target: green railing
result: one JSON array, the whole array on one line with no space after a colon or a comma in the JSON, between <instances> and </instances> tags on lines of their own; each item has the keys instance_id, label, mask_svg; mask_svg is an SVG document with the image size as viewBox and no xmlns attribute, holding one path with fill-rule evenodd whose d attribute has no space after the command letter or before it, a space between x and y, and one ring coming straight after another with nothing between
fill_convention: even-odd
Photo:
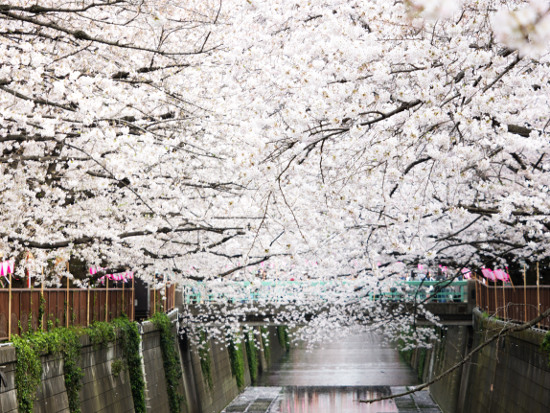
<instances>
[{"instance_id":1,"label":"green railing","mask_svg":"<svg viewBox=\"0 0 550 413\"><path fill-rule=\"evenodd\" d=\"M213 285L197 282L184 286L184 303L189 304L197 304L207 302L229 302L238 303L261 302L286 303L307 301L307 299L330 301L344 298L348 300L366 299L371 300L402 301L410 301L440 303L467 302L467 280L463 281L399 281L393 284L388 284L374 290L370 286L362 285L356 282L338 281L278 281L236 282Z\"/></svg>"},{"instance_id":2,"label":"green railing","mask_svg":"<svg viewBox=\"0 0 550 413\"><path fill-rule=\"evenodd\" d=\"M461 302L467 302L467 280L461 281L406 281L391 287L389 291L377 292L368 292L368 298L372 300L387 300L396 301L405 300L410 301L414 300L418 302L442 303Z\"/></svg>"}]
</instances>

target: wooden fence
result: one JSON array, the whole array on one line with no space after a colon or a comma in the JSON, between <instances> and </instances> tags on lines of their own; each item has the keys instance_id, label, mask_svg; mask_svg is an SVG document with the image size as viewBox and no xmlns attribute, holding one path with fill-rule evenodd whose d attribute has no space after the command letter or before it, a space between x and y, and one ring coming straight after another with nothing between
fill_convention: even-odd
<instances>
[{"instance_id":1,"label":"wooden fence","mask_svg":"<svg viewBox=\"0 0 550 413\"><path fill-rule=\"evenodd\" d=\"M157 289L151 288L149 290L149 307L148 316L152 316L156 312L166 312L170 311L175 308L176 302L176 284L170 284L165 287L161 289Z\"/></svg>"},{"instance_id":2,"label":"wooden fence","mask_svg":"<svg viewBox=\"0 0 550 413\"><path fill-rule=\"evenodd\" d=\"M13 334L20 334L30 329L37 330L41 324L43 328L74 325L81 326L87 326L96 321L108 321L126 314L132 321L134 316L133 299L133 292L132 288L86 289L73 289L34 289L11 289L11 298L9 289L0 289L0 340L9 340ZM11 312L11 322L8 316Z\"/></svg>"},{"instance_id":3,"label":"wooden fence","mask_svg":"<svg viewBox=\"0 0 550 413\"><path fill-rule=\"evenodd\" d=\"M550 286L546 285L542 286L518 286L514 287L510 286L488 285L482 283L478 281L476 288L477 306L483 311L495 315L501 319L519 322L526 322L536 317L541 313L550 307ZM538 327L550 328L550 316L541 321Z\"/></svg>"},{"instance_id":4,"label":"wooden fence","mask_svg":"<svg viewBox=\"0 0 550 413\"><path fill-rule=\"evenodd\" d=\"M0 290L0 341L11 339L11 335L24 333L30 329L37 331L41 325L43 329L61 326L87 326L97 321L110 321L125 314L131 321L135 320L135 311L134 302L135 298L134 283L128 288L118 288L106 287L83 289L75 288L41 289L6 288ZM148 287L149 301L147 312L147 317L159 311L168 312L176 307L176 284L171 284L159 290Z\"/></svg>"}]
</instances>

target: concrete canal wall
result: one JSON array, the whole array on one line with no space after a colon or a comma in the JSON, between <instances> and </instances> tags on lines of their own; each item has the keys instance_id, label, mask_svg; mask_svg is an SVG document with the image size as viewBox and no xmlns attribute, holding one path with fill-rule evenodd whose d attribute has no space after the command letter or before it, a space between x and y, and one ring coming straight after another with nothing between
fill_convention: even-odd
<instances>
[{"instance_id":1,"label":"concrete canal wall","mask_svg":"<svg viewBox=\"0 0 550 413\"><path fill-rule=\"evenodd\" d=\"M208 359L208 363L202 362L197 346L187 339L179 340L173 325L173 336L182 375L176 392L184 398L180 413L218 413L239 394L243 387L251 384L246 347L243 342L240 350L241 354L243 386L239 389L236 376L232 372L230 353L225 345L205 337L206 349L202 351L203 358ZM123 369L116 377L113 373L113 361L120 360L123 350L119 341L100 348L94 347L86 335L81 338L80 366L83 372L82 385L80 396L81 411L85 413L119 413L134 412L130 379L127 369ZM161 349L161 334L151 322L142 323L141 346L142 368L145 384L144 394L147 412L160 413L170 412L164 361ZM63 358L58 355L41 356L43 370L40 384L37 390L34 406L34 413L47 413L70 412L63 370ZM0 389L0 413L18 413L17 390L15 386L16 352L12 346L0 346L0 370L5 380ZM258 340L262 347L257 352L259 370L265 369L270 363L269 357L274 361L283 354L284 350L279 343L276 327L268 327L269 347L266 352L263 340ZM254 327L254 334L259 338L260 328Z\"/></svg>"},{"instance_id":2,"label":"concrete canal wall","mask_svg":"<svg viewBox=\"0 0 550 413\"><path fill-rule=\"evenodd\" d=\"M508 412L515 413L545 413L550 411L550 378L549 355L540 350L540 346L544 338L544 333L538 330L532 329L512 334L501 340L493 342L472 357L471 361L430 387L430 393L445 413L471 412L476 413ZM484 317L477 309L473 314L474 320L473 327L460 326L447 328L442 334L442 339L430 350L415 349L410 360L423 382L430 380L461 360L467 353L503 327L502 322Z\"/></svg>"}]
</instances>

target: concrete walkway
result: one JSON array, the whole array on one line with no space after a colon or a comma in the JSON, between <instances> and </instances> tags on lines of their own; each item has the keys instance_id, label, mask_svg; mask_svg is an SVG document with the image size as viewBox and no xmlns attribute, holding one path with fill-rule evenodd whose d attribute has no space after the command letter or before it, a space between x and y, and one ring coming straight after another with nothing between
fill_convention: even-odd
<instances>
[{"instance_id":1,"label":"concrete walkway","mask_svg":"<svg viewBox=\"0 0 550 413\"><path fill-rule=\"evenodd\" d=\"M248 387L221 412L224 413L282 413L308 410L293 410L292 407L286 408L281 406L289 406L297 404L293 401L288 403L288 398L289 394L293 395L297 389L310 389L314 392L320 388L294 387ZM353 400L357 412L387 412L410 413L442 413L427 391L421 391L414 394L394 399L392 402L386 401L380 404L372 404L357 403L357 399ZM375 392L396 394L406 391L408 387L374 387ZM315 413L343 413L342 407L335 406L325 411ZM348 390L361 391L372 395L371 388L366 387L358 388L347 387ZM351 412L347 407L345 412Z\"/></svg>"}]
</instances>

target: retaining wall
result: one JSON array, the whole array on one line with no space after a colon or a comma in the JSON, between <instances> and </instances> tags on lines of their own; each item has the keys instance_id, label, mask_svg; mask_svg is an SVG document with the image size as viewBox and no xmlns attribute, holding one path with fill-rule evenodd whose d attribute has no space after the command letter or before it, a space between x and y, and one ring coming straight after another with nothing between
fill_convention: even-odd
<instances>
[{"instance_id":1,"label":"retaining wall","mask_svg":"<svg viewBox=\"0 0 550 413\"><path fill-rule=\"evenodd\" d=\"M80 395L81 411L87 413L102 412L125 413L132 413L134 409L129 377L127 369L122 369L117 377L113 376L111 368L113 361L123 358L122 348L118 345L112 344L102 347L94 348L87 336L82 336L81 341L81 353L80 366L83 372L82 385ZM63 379L58 385L58 394L62 395L65 390ZM63 375L63 361L59 360L57 365L61 366L60 371ZM35 403L35 413L42 404L43 403ZM47 409L43 412L55 412ZM62 411L69 412L68 408Z\"/></svg>"},{"instance_id":2,"label":"retaining wall","mask_svg":"<svg viewBox=\"0 0 550 413\"><path fill-rule=\"evenodd\" d=\"M240 393L236 380L231 371L229 352L224 345L209 338L211 367L212 387L208 385L207 380L202 371L198 349L187 340L178 340L174 323L173 334L182 369L182 377L178 386L178 393L185 397L180 413L218 413ZM119 342L100 348L92 346L87 336L82 336L81 341L81 355L80 366L83 371L82 388L80 392L81 410L85 413L129 413L134 411L130 382L127 369L123 369L115 379L110 368L113 361L123 357ZM158 413L169 412L168 397L164 372L164 364L160 347L160 334L153 324L147 322L142 324L142 344L141 351L145 385L145 393L147 412ZM68 401L63 372L63 358L57 355L42 356L43 373L40 386L37 390L34 413L69 413ZM16 359L15 348L3 345L0 349L0 370L5 378L7 386L0 387L0 413L17 413L17 390L15 386L15 373ZM271 360L276 360L285 352L280 346L277 337L276 327L269 327ZM251 385L246 349L243 343L242 348L243 353L245 386ZM258 353L260 369L266 369L271 362L265 358L263 347ZM171 316L175 320L175 313Z\"/></svg>"},{"instance_id":3,"label":"retaining wall","mask_svg":"<svg viewBox=\"0 0 550 413\"><path fill-rule=\"evenodd\" d=\"M438 382L430 386L430 393L445 413L458 413L462 412L475 413L545 413L550 411L550 371L548 355L539 349L546 333L535 329L511 334L501 340L493 342L474 355L470 361ZM467 353L504 327L504 323L483 317L479 311L475 309L473 327L450 327L442 332L442 339L430 350L417 349L412 353L411 363L425 382L435 377L461 360Z\"/></svg>"},{"instance_id":4,"label":"retaining wall","mask_svg":"<svg viewBox=\"0 0 550 413\"><path fill-rule=\"evenodd\" d=\"M0 374L1 372L5 381L5 386L0 387L0 412L7 413L17 413L17 396L15 386L15 377L16 355L15 349L10 346L2 346L0 349Z\"/></svg>"}]
</instances>

